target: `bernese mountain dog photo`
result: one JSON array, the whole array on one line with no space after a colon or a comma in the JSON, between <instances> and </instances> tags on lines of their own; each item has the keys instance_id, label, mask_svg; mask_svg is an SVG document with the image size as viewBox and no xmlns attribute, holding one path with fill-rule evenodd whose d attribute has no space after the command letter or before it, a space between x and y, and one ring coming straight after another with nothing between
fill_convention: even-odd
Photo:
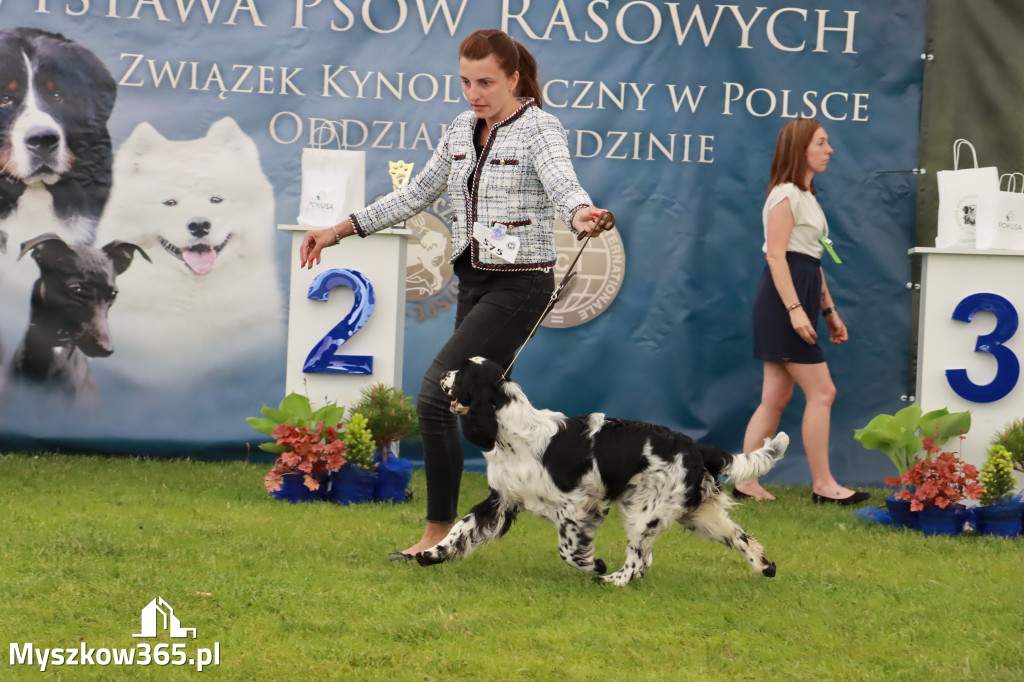
<instances>
[{"instance_id":1,"label":"bernese mountain dog photo","mask_svg":"<svg viewBox=\"0 0 1024 682\"><path fill-rule=\"evenodd\" d=\"M8 235L8 246L16 250L19 243L50 230L70 244L90 244L110 190L112 158L111 140L106 126L116 99L116 82L99 58L86 47L59 34L29 27L0 29L0 228Z\"/></svg>"},{"instance_id":2,"label":"bernese mountain dog photo","mask_svg":"<svg viewBox=\"0 0 1024 682\"><path fill-rule=\"evenodd\" d=\"M483 544L506 534L520 510L551 520L558 527L558 554L565 563L593 576L596 581L622 586L643 576L651 564L654 539L677 522L702 538L718 541L742 554L755 572L773 578L777 566L766 557L762 546L727 516L732 502L721 492L720 476L737 483L765 474L784 454L790 439L782 431L754 452L735 454L699 442L663 426L606 417L600 413L571 417L555 411L533 408L519 385L505 378L501 365L477 356L442 377L441 385L452 400L451 410L458 415L465 438L486 450L489 496L459 521L441 543L414 556L422 567L464 557ZM606 562L594 556L593 538L614 503L620 510L628 540L625 564L618 570L606 576Z\"/></svg>"}]
</instances>

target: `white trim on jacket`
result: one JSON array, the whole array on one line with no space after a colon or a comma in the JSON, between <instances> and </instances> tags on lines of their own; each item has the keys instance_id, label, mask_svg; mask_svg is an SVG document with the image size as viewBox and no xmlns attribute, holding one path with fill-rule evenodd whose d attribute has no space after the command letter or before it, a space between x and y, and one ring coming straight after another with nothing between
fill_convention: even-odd
<instances>
[{"instance_id":1,"label":"white trim on jacket","mask_svg":"<svg viewBox=\"0 0 1024 682\"><path fill-rule=\"evenodd\" d=\"M452 263L467 248L471 248L473 265L483 270L527 270L552 267L556 260L554 226L556 214L571 228L573 215L582 207L592 205L589 195L579 184L571 161L565 132L557 118L540 110L533 99L525 99L518 111L492 127L478 160L473 142L477 117L471 110L460 114L447 129L427 165L405 185L350 216L357 233L363 237L412 217L428 207L447 190L455 211L451 225L453 248ZM510 264L479 248L472 236L473 221L489 226L495 223L505 225L509 233L521 237L517 261ZM467 184L471 173L475 176L471 192Z\"/></svg>"}]
</instances>

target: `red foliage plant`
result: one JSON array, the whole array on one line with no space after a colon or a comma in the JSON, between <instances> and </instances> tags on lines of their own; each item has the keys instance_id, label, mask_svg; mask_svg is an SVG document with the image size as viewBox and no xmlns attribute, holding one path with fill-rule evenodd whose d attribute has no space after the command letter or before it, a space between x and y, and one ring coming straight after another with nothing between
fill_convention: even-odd
<instances>
[{"instance_id":1,"label":"red foliage plant","mask_svg":"<svg viewBox=\"0 0 1024 682\"><path fill-rule=\"evenodd\" d=\"M911 511L919 511L927 506L935 506L943 509L964 499L978 499L984 491L984 486L978 482L978 471L976 467L963 461L955 452L942 452L931 438L923 440L923 448L933 456L919 461L911 468L898 477L886 477L885 484L896 486L906 486L894 493L894 498L911 502Z\"/></svg>"},{"instance_id":2,"label":"red foliage plant","mask_svg":"<svg viewBox=\"0 0 1024 682\"><path fill-rule=\"evenodd\" d=\"M345 451L345 443L338 438L338 430L320 421L312 432L306 427L298 427L287 424L277 424L270 435L276 439L276 443L288 449L279 455L272 468L265 476L264 482L268 492L275 492L281 489L283 475L287 473L304 473L304 486L311 490L319 490L320 484L316 477L338 468L345 464L346 460L342 455Z\"/></svg>"}]
</instances>

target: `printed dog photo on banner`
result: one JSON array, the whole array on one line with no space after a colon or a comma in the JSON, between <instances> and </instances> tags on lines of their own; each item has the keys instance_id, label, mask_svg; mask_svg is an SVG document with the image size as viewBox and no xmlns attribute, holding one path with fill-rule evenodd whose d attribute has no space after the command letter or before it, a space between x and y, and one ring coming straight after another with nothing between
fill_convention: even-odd
<instances>
[{"instance_id":1,"label":"printed dog photo on banner","mask_svg":"<svg viewBox=\"0 0 1024 682\"><path fill-rule=\"evenodd\" d=\"M120 239L136 244L149 254L153 262L122 275L117 305L111 310L110 326L118 348L105 369L122 390L135 389L163 395L204 386L212 391L224 388L210 383L216 378L249 371L255 359L285 351L284 297L277 279L273 187L261 167L257 147L233 119L225 116L211 125L202 138L170 140L149 123L141 122L115 154L113 190L97 234L100 240Z\"/></svg>"},{"instance_id":2,"label":"printed dog photo on banner","mask_svg":"<svg viewBox=\"0 0 1024 682\"><path fill-rule=\"evenodd\" d=\"M54 233L46 233L23 243L19 257L31 256L38 266L39 276L32 288L30 322L24 338L14 353L9 368L11 388L26 388L34 393L18 394L18 398L59 404L67 400L77 405L93 406L99 402L98 389L87 358L108 357L114 351L108 321L108 312L118 293L115 279L131 265L135 252L148 261L147 254L134 244L115 240L100 248L68 244Z\"/></svg>"},{"instance_id":3,"label":"printed dog photo on banner","mask_svg":"<svg viewBox=\"0 0 1024 682\"><path fill-rule=\"evenodd\" d=\"M24 244L43 234L53 234L69 245L92 245L96 226L109 193L112 159L111 140L107 125L116 98L116 84L109 70L90 49L60 34L26 27L0 29L0 301L0 353L6 374L11 357L25 335L29 323L31 291L40 272L31 258L18 259Z\"/></svg>"},{"instance_id":4,"label":"printed dog photo on banner","mask_svg":"<svg viewBox=\"0 0 1024 682\"><path fill-rule=\"evenodd\" d=\"M200 414L203 401L181 399L198 393L216 402L228 419L251 413L253 392L269 387L277 393L282 373L275 367L253 372L254 358L283 357L285 345L285 301L278 275L274 189L262 167L257 145L232 117L215 115L199 125L175 113L173 135L157 131L167 123L123 119L116 150L108 127L118 89L111 72L90 49L59 34L33 28L0 29L0 301L0 402L3 427L33 438L45 435L37 429L49 409L71 418L60 423L72 433L108 432L107 421L116 420L130 438L153 432L146 418L163 410L161 430L180 431L185 405ZM201 426L213 434L225 424L210 417ZM183 408L169 414L168 405Z\"/></svg>"}]
</instances>

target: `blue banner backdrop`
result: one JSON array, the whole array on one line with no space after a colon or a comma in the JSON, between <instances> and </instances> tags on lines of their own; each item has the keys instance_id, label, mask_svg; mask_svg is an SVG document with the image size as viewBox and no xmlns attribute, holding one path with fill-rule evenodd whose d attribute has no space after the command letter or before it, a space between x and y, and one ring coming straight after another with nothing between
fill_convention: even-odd
<instances>
[{"instance_id":1,"label":"blue banner backdrop","mask_svg":"<svg viewBox=\"0 0 1024 682\"><path fill-rule=\"evenodd\" d=\"M95 54L116 83L116 100L106 125L115 162L105 213L66 240L98 248L118 239L141 245L152 262L137 254L117 277L118 296L108 313L113 354L96 353L59 385L9 379L5 382L1 437L6 446L193 455L237 455L254 436L242 419L282 396L289 236L274 226L296 221L300 183L300 156L316 126L330 121L345 148L366 151L368 200L391 189L386 161L400 159L422 168L447 123L463 109L455 49L462 37L478 27L502 27L536 54L548 110L564 123L579 177L597 204L617 212L619 234L594 248L592 279L531 343L517 363L516 376L536 405L573 413L592 411L663 423L725 448L737 449L760 392L760 364L751 357L750 302L763 265L761 211L776 132L789 117L812 116L823 122L836 153L828 171L816 181L842 266L826 263L826 277L852 335L848 345L825 348L839 393L833 416L832 462L840 481L877 483L890 472L883 455L863 451L850 436L873 416L899 408L909 357L908 248L913 245L916 182L906 171L917 166L925 2L792 0L771 9L758 2L371 0L0 0L4 78L28 64L9 29L31 27L60 33ZM451 272L429 257L447 209L443 199L411 223L410 281L402 389L415 396L424 369L453 327ZM3 283L24 296L44 267L45 244L18 260L22 242L44 231L45 219L25 225L30 209L16 206L1 217L8 240ZM28 373L19 348L31 306L3 315L4 354L13 375ZM99 94L75 61L57 56L52 82L73 71L79 105ZM770 477L778 481L809 481L798 438L792 453ZM798 434L802 401L797 396L781 427ZM78 400L90 370L100 397ZM83 150L78 162L102 163ZM45 197L37 184L23 196Z\"/></svg>"}]
</instances>

